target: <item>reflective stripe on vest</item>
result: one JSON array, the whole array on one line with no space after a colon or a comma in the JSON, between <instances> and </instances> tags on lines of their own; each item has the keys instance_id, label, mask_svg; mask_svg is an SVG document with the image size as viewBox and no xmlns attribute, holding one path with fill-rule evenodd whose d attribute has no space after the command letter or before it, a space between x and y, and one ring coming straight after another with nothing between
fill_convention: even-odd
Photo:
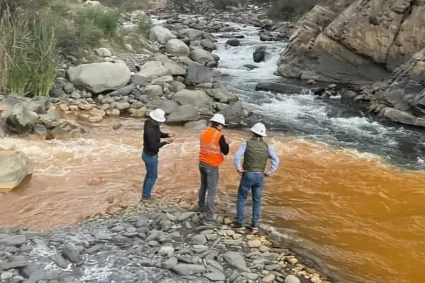
<instances>
[{"instance_id":1,"label":"reflective stripe on vest","mask_svg":"<svg viewBox=\"0 0 425 283\"><path fill-rule=\"evenodd\" d=\"M200 149L199 158L200 162L202 162L212 166L219 166L224 160L220 147L219 142L222 135L220 131L212 127L210 127L204 131L201 135L200 140Z\"/></svg>"}]
</instances>

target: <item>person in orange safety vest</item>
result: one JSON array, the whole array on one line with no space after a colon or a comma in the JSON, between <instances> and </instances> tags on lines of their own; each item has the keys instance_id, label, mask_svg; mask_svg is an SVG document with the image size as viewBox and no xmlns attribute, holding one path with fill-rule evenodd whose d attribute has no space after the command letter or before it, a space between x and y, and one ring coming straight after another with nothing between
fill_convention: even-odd
<instances>
[{"instance_id":1,"label":"person in orange safety vest","mask_svg":"<svg viewBox=\"0 0 425 283\"><path fill-rule=\"evenodd\" d=\"M205 213L204 224L210 226L214 226L215 199L216 197L219 179L219 167L224 161L224 156L228 155L229 151L229 142L221 132L225 125L225 119L223 115L219 114L215 114L210 121L212 125L202 132L200 139L199 167L201 178L201 183L199 191L198 207L194 210Z\"/></svg>"}]
</instances>

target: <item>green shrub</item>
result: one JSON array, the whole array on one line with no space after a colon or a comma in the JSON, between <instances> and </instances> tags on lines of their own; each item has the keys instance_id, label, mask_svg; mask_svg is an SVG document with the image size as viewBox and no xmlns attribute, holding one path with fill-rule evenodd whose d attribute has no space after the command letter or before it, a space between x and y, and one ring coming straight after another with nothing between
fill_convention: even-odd
<instances>
[{"instance_id":1,"label":"green shrub","mask_svg":"<svg viewBox=\"0 0 425 283\"><path fill-rule=\"evenodd\" d=\"M84 10L81 14L79 18L78 22L83 25L90 23L97 27L103 31L104 35L109 36L114 35L117 30L119 24L120 18L120 12L117 10L105 10L101 8L89 8L91 9Z\"/></svg>"}]
</instances>

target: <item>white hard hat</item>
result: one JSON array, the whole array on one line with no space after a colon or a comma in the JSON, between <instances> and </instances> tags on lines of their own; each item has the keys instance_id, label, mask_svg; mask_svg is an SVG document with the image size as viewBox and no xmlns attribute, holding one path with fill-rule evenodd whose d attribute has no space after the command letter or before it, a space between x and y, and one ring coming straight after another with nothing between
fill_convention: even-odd
<instances>
[{"instance_id":1,"label":"white hard hat","mask_svg":"<svg viewBox=\"0 0 425 283\"><path fill-rule=\"evenodd\" d=\"M223 115L221 114L214 114L214 115L210 120L211 122L215 122L221 124L221 125L225 125L225 119Z\"/></svg>"},{"instance_id":2,"label":"white hard hat","mask_svg":"<svg viewBox=\"0 0 425 283\"><path fill-rule=\"evenodd\" d=\"M149 116L154 120L157 122L162 123L166 121L165 114L165 112L161 109L157 108L159 109L153 110L155 111L150 112Z\"/></svg>"},{"instance_id":3,"label":"white hard hat","mask_svg":"<svg viewBox=\"0 0 425 283\"><path fill-rule=\"evenodd\" d=\"M265 137L266 135L266 128L264 124L260 123L256 123L251 129L252 132L260 136Z\"/></svg>"}]
</instances>

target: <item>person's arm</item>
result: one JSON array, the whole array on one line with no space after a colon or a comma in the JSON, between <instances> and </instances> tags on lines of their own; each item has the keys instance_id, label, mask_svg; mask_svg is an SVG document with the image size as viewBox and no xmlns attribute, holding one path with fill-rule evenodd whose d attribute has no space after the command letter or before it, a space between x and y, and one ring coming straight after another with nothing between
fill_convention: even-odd
<instances>
[{"instance_id":1,"label":"person's arm","mask_svg":"<svg viewBox=\"0 0 425 283\"><path fill-rule=\"evenodd\" d=\"M159 149L169 143L166 142L164 140L163 142L159 142L154 138L155 136L155 130L152 128L148 128L145 133L146 136L147 134L147 141L150 149L151 148L153 150L159 150Z\"/></svg>"},{"instance_id":2,"label":"person's arm","mask_svg":"<svg viewBox=\"0 0 425 283\"><path fill-rule=\"evenodd\" d=\"M170 136L170 134L168 133L163 133L161 130L160 135L160 137L163 138L169 138Z\"/></svg>"},{"instance_id":3,"label":"person's arm","mask_svg":"<svg viewBox=\"0 0 425 283\"><path fill-rule=\"evenodd\" d=\"M245 142L243 143L242 143L238 150L236 152L234 158L234 164L238 172L242 172L243 171L241 163L242 163L242 159L245 153L246 149L246 142Z\"/></svg>"},{"instance_id":4,"label":"person's arm","mask_svg":"<svg viewBox=\"0 0 425 283\"><path fill-rule=\"evenodd\" d=\"M229 151L229 144L227 143L225 138L223 134L219 140L220 150L223 155L228 155Z\"/></svg>"},{"instance_id":5,"label":"person's arm","mask_svg":"<svg viewBox=\"0 0 425 283\"><path fill-rule=\"evenodd\" d=\"M267 173L269 176L273 174L278 169L280 162L280 161L276 153L273 148L274 147L269 146L269 158L271 161L271 167Z\"/></svg>"}]
</instances>

